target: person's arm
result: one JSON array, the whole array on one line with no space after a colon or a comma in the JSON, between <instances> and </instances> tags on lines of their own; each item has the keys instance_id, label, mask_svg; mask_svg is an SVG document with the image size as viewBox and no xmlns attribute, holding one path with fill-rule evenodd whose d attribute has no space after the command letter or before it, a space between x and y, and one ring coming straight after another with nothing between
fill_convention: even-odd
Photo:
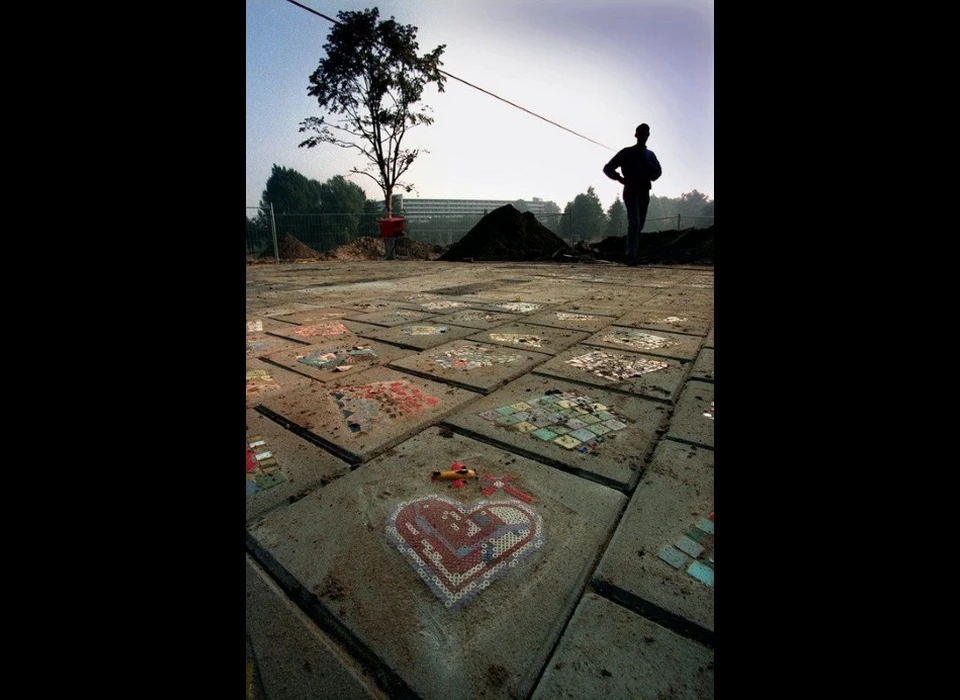
<instances>
[{"instance_id":1,"label":"person's arm","mask_svg":"<svg viewBox=\"0 0 960 700\"><path fill-rule=\"evenodd\" d=\"M662 174L662 168L657 158L653 152L648 149L646 152L648 166L651 181L657 180Z\"/></svg>"},{"instance_id":2,"label":"person's arm","mask_svg":"<svg viewBox=\"0 0 960 700\"><path fill-rule=\"evenodd\" d=\"M620 152L603 167L603 173L609 178L617 181L625 185L625 179L615 170L619 167Z\"/></svg>"}]
</instances>

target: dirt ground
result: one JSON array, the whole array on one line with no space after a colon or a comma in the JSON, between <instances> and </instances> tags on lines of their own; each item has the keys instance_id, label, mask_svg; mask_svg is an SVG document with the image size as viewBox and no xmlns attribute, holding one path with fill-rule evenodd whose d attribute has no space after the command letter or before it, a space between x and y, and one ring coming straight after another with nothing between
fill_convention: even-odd
<instances>
[{"instance_id":1,"label":"dirt ground","mask_svg":"<svg viewBox=\"0 0 960 700\"><path fill-rule=\"evenodd\" d=\"M511 205L506 205L489 213L457 242L449 246L438 246L400 236L396 243L396 256L401 259L453 261L534 261L624 263L625 236L610 236L598 242L580 242L572 246L538 222L535 216L528 212L521 213ZM704 229L695 228L642 233L639 257L640 264L683 264L714 265L714 225ZM278 243L280 258L285 261L317 260L324 261L382 260L385 256L384 239L364 236L322 254L288 234ZM272 258L258 259L248 257L247 263L272 262Z\"/></svg>"}]
</instances>

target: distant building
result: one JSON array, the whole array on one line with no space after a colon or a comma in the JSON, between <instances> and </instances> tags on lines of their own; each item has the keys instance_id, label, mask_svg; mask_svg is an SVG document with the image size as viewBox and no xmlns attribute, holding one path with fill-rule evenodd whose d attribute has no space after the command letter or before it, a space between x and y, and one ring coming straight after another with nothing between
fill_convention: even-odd
<instances>
[{"instance_id":1,"label":"distant building","mask_svg":"<svg viewBox=\"0 0 960 700\"><path fill-rule=\"evenodd\" d=\"M514 204L517 200L446 199L401 198L401 210L405 218L412 220L422 220L438 217L446 218L464 216L481 216L507 204ZM544 216L546 202L538 197L531 200L523 200L524 206L520 211L529 211L538 217Z\"/></svg>"}]
</instances>

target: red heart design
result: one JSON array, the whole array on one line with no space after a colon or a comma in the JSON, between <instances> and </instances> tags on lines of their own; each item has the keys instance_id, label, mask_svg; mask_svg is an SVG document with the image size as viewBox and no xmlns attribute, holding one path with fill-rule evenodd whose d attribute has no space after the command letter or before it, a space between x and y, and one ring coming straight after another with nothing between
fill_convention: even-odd
<instances>
[{"instance_id":1,"label":"red heart design","mask_svg":"<svg viewBox=\"0 0 960 700\"><path fill-rule=\"evenodd\" d=\"M387 527L388 536L433 592L450 608L458 606L487 588L493 580L507 572L532 553L543 546L544 532L542 517L530 508L514 501L479 501L467 506L440 496L429 496L399 504L388 518Z\"/></svg>"}]
</instances>

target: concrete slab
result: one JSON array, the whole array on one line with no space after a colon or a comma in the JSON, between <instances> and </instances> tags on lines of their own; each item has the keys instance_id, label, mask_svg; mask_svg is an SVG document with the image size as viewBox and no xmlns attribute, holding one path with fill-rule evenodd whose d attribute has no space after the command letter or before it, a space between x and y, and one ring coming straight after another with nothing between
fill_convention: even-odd
<instances>
[{"instance_id":1,"label":"concrete slab","mask_svg":"<svg viewBox=\"0 0 960 700\"><path fill-rule=\"evenodd\" d=\"M262 555L271 570L310 600L311 617L326 619L399 678L395 697L417 696L425 700L472 700L483 697L528 697L584 587L595 560L625 504L625 497L613 490L466 437L431 428L291 506L270 514L248 529L247 543L258 558ZM501 479L510 476L520 499L501 489L484 494L486 481L476 480L458 489L430 479L431 472L458 461Z\"/></svg>"},{"instance_id":2,"label":"concrete slab","mask_svg":"<svg viewBox=\"0 0 960 700\"><path fill-rule=\"evenodd\" d=\"M670 403L675 402L689 373L691 363L622 350L615 350L583 345L578 345L531 369L535 373L580 382Z\"/></svg>"},{"instance_id":3,"label":"concrete slab","mask_svg":"<svg viewBox=\"0 0 960 700\"><path fill-rule=\"evenodd\" d=\"M359 337L342 340L335 336L329 340L313 344L285 349L265 355L260 358L266 362L303 375L323 383L327 383L340 378L347 372L355 373L360 370L373 366L383 365L411 354L413 351Z\"/></svg>"},{"instance_id":4,"label":"concrete slab","mask_svg":"<svg viewBox=\"0 0 960 700\"><path fill-rule=\"evenodd\" d=\"M594 583L600 592L677 631L712 646L714 627L714 590L712 586L713 549L714 467L714 453L708 450L665 440L658 444L654 457L632 497L629 505L594 574ZM688 570L696 562L711 572L710 586L694 577ZM695 537L702 551L683 552L677 545L686 548Z\"/></svg>"},{"instance_id":5,"label":"concrete slab","mask_svg":"<svg viewBox=\"0 0 960 700\"><path fill-rule=\"evenodd\" d=\"M373 679L365 674L361 666L345 652L296 606L255 562L247 555L246 560L246 628L265 698L272 700L301 700L308 698L319 700L386 700L387 695L378 689Z\"/></svg>"},{"instance_id":6,"label":"concrete slab","mask_svg":"<svg viewBox=\"0 0 960 700\"><path fill-rule=\"evenodd\" d=\"M690 376L695 379L712 382L714 381L714 349L705 347L701 350L692 368Z\"/></svg>"},{"instance_id":7,"label":"concrete slab","mask_svg":"<svg viewBox=\"0 0 960 700\"><path fill-rule=\"evenodd\" d=\"M496 389L549 359L549 355L528 350L524 348L505 348L501 346L466 340L458 340L412 354L408 353L404 356L389 362L390 367L412 374L485 394Z\"/></svg>"},{"instance_id":8,"label":"concrete slab","mask_svg":"<svg viewBox=\"0 0 960 700\"><path fill-rule=\"evenodd\" d=\"M362 298L348 301L342 301L338 302L338 307L350 310L353 314L344 317L353 320L363 321L361 314L365 314L393 310L401 307L399 301L379 298Z\"/></svg>"},{"instance_id":9,"label":"concrete slab","mask_svg":"<svg viewBox=\"0 0 960 700\"><path fill-rule=\"evenodd\" d=\"M583 344L620 350L624 349L677 360L688 361L694 360L703 342L701 337L662 331L651 331L612 324L605 329L583 340Z\"/></svg>"},{"instance_id":10,"label":"concrete slab","mask_svg":"<svg viewBox=\"0 0 960 700\"><path fill-rule=\"evenodd\" d=\"M445 297L425 299L412 300L401 302L402 307L421 311L433 314L447 314L456 311L461 311L469 309L484 308L484 304L476 301L457 299L443 296Z\"/></svg>"},{"instance_id":11,"label":"concrete slab","mask_svg":"<svg viewBox=\"0 0 960 700\"><path fill-rule=\"evenodd\" d=\"M580 603L530 700L552 700L559 698L578 700L664 700L708 700L714 697L714 652L659 625L593 593L586 593Z\"/></svg>"},{"instance_id":12,"label":"concrete slab","mask_svg":"<svg viewBox=\"0 0 960 700\"><path fill-rule=\"evenodd\" d=\"M476 331L468 327L448 325L438 318L428 318L421 322L415 323L407 323L397 326L388 328L380 327L375 330L364 332L364 337L410 349L423 350L435 347L451 341L465 337Z\"/></svg>"},{"instance_id":13,"label":"concrete slab","mask_svg":"<svg viewBox=\"0 0 960 700\"><path fill-rule=\"evenodd\" d=\"M290 390L310 385L314 381L302 375L291 372L254 357L247 357L246 362L246 408L258 406L267 397L274 396Z\"/></svg>"},{"instance_id":14,"label":"concrete slab","mask_svg":"<svg viewBox=\"0 0 960 700\"><path fill-rule=\"evenodd\" d=\"M557 309L532 315L525 319L526 323L549 326L557 328L569 329L591 333L595 333L616 321L618 316L590 314L565 308L557 308Z\"/></svg>"},{"instance_id":15,"label":"concrete slab","mask_svg":"<svg viewBox=\"0 0 960 700\"><path fill-rule=\"evenodd\" d=\"M500 445L512 451L622 490L629 490L635 485L669 411L665 404L554 378L528 374L443 419L442 424Z\"/></svg>"},{"instance_id":16,"label":"concrete slab","mask_svg":"<svg viewBox=\"0 0 960 700\"><path fill-rule=\"evenodd\" d=\"M709 332L705 339L704 346L713 349L714 347L714 329L712 326Z\"/></svg>"},{"instance_id":17,"label":"concrete slab","mask_svg":"<svg viewBox=\"0 0 960 700\"><path fill-rule=\"evenodd\" d=\"M256 312L262 316L277 317L299 312L304 311L310 311L319 307L315 304L292 301L285 303L277 303L272 301ZM256 302L255 298L254 300L248 300L248 311Z\"/></svg>"},{"instance_id":18,"label":"concrete slab","mask_svg":"<svg viewBox=\"0 0 960 700\"><path fill-rule=\"evenodd\" d=\"M436 322L451 325L463 326L482 330L494 328L505 323L516 321L521 315L481 309L468 309L447 314L438 315L434 317Z\"/></svg>"},{"instance_id":19,"label":"concrete slab","mask_svg":"<svg viewBox=\"0 0 960 700\"><path fill-rule=\"evenodd\" d=\"M286 328L288 324L282 322L279 318L257 313L248 313L246 320L246 333L248 337L257 335L261 335L272 329L282 329Z\"/></svg>"},{"instance_id":20,"label":"concrete slab","mask_svg":"<svg viewBox=\"0 0 960 700\"><path fill-rule=\"evenodd\" d=\"M483 297L485 298L478 300L483 303L478 308L515 314L522 316L526 316L546 310L563 300L533 300L517 296L511 293Z\"/></svg>"},{"instance_id":21,"label":"concrete slab","mask_svg":"<svg viewBox=\"0 0 960 700\"><path fill-rule=\"evenodd\" d=\"M706 336L713 324L712 317L699 317L688 314L678 315L672 310L644 305L621 316L617 322L618 325L634 327L638 328L687 334L702 336Z\"/></svg>"},{"instance_id":22,"label":"concrete slab","mask_svg":"<svg viewBox=\"0 0 960 700\"><path fill-rule=\"evenodd\" d=\"M391 327L405 324L415 323L427 318L431 318L433 313L415 310L409 308L397 307L399 308L368 313L360 313L352 312L344 318L365 323L366 324L387 327Z\"/></svg>"},{"instance_id":23,"label":"concrete slab","mask_svg":"<svg viewBox=\"0 0 960 700\"><path fill-rule=\"evenodd\" d=\"M472 392L382 367L373 367L354 374L344 375L323 385L299 375L311 384L298 390L268 395L259 411L276 418L285 426L304 437L324 447L352 464L366 461L433 423L478 395Z\"/></svg>"},{"instance_id":24,"label":"concrete slab","mask_svg":"<svg viewBox=\"0 0 960 700\"><path fill-rule=\"evenodd\" d=\"M344 318L340 318L297 325L290 324L286 327L267 331L272 335L309 344L331 339L336 339L345 342L352 342L364 332L377 330L381 327L349 320Z\"/></svg>"},{"instance_id":25,"label":"concrete slab","mask_svg":"<svg viewBox=\"0 0 960 700\"><path fill-rule=\"evenodd\" d=\"M309 325L343 318L351 313L351 310L339 308L323 307L314 309L301 311L289 314L280 315L275 317L278 321L299 325Z\"/></svg>"},{"instance_id":26,"label":"concrete slab","mask_svg":"<svg viewBox=\"0 0 960 700\"><path fill-rule=\"evenodd\" d=\"M307 343L264 333L246 333L246 359L257 358L269 354L273 352L305 346Z\"/></svg>"},{"instance_id":27,"label":"concrete slab","mask_svg":"<svg viewBox=\"0 0 960 700\"><path fill-rule=\"evenodd\" d=\"M681 311L687 314L712 318L713 314L714 300L713 290L699 290L687 288L673 288L663 290L653 298L643 303L653 308L663 309L671 311Z\"/></svg>"},{"instance_id":28,"label":"concrete slab","mask_svg":"<svg viewBox=\"0 0 960 700\"><path fill-rule=\"evenodd\" d=\"M468 340L531 350L549 355L555 355L589 336L587 332L529 324L525 322L512 322L466 336Z\"/></svg>"},{"instance_id":29,"label":"concrete slab","mask_svg":"<svg viewBox=\"0 0 960 700\"><path fill-rule=\"evenodd\" d=\"M273 509L297 499L309 492L347 473L349 465L316 445L305 440L253 409L246 409L247 476L246 515L248 522Z\"/></svg>"},{"instance_id":30,"label":"concrete slab","mask_svg":"<svg viewBox=\"0 0 960 700\"><path fill-rule=\"evenodd\" d=\"M683 389L665 438L707 447L714 449L714 384L691 379Z\"/></svg>"}]
</instances>

